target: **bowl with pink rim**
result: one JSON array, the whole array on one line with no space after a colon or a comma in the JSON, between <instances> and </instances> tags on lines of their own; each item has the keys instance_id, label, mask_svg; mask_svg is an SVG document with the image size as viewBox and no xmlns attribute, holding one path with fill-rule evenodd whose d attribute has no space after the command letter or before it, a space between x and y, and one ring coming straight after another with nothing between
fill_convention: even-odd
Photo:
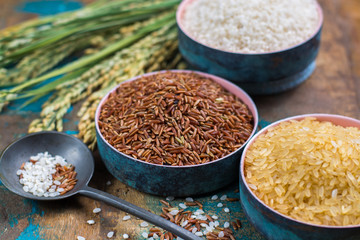
<instances>
[{"instance_id":1,"label":"bowl with pink rim","mask_svg":"<svg viewBox=\"0 0 360 240\"><path fill-rule=\"evenodd\" d=\"M222 77L238 85L248 93L252 95L258 95L273 94L286 91L296 87L310 77L316 67L316 60L319 50L323 21L323 14L320 4L317 5L318 22L314 29L313 34L299 43L279 50L264 52L256 52L252 53L236 51L229 51L213 47L195 38L191 32L185 27L184 20L186 12L197 0L183 0L178 8L176 17L178 29L179 49L182 55L191 68L195 69ZM251 23L251 18L246 20Z\"/></svg>"},{"instance_id":2,"label":"bowl with pink rim","mask_svg":"<svg viewBox=\"0 0 360 240\"><path fill-rule=\"evenodd\" d=\"M294 173L303 167L294 164L284 172L282 172L282 176L288 176L288 179L294 179L295 184L304 180L305 186L309 181L313 190L309 198L304 197L305 207L302 211L300 208L301 201L295 199L296 205L291 205L287 213L282 212L272 204L261 195L261 191L262 187L252 185L253 181L250 180L248 171L253 167L252 163L253 159L259 159L254 154L259 145L254 145L262 140L271 145L274 141L273 135L280 131L278 127L282 124L289 124L288 130L290 137L284 136L284 143L293 137L292 133L298 133L301 131L310 131L315 133L324 134L319 124L317 129L313 129L306 127L303 129L291 127L290 123L295 122L304 122L308 119L312 119L320 123L329 122L336 126L340 126L344 128L348 128L347 133L356 131L357 137L349 137L351 140L343 141L344 147L348 143L353 147L360 144L360 120L342 115L314 113L294 116L277 121L264 128L253 136L244 149L241 159L240 170L240 194L242 206L247 217L254 226L268 239L274 239L278 240L285 239L319 239L323 240L352 239L360 239L360 224L355 221L347 221L346 225L341 224L335 225L331 219L326 222L311 221L304 217L302 218L294 217L291 212L298 211L306 213L307 209L314 209L317 205L308 199L313 196L324 196L329 201L339 199L338 205L344 204L342 197L347 197L342 195L340 190L334 194L334 190L327 190L326 186L331 186L331 184L322 183L324 177L334 179L336 175L321 175L313 178L312 172L306 172L304 176L309 176L309 178L304 177L299 180L295 180L298 176ZM300 185L294 189L289 188L291 180L287 184L280 185L285 188L285 196L305 196L301 195L304 188ZM333 149L334 159L340 148L336 139L329 136L327 148ZM326 162L333 158L329 157L323 159L319 158L319 165L318 170L326 172L332 165ZM335 217L328 207L320 217L327 220L327 215L344 221L340 210ZM303 155L308 167L315 163L311 162L312 152L316 152L318 148L308 152L304 151ZM274 149L279 149L282 144L276 145L264 162L271 165L270 160L273 156ZM280 172L278 166L269 177L279 179ZM251 178L255 177L261 178L258 172L251 171ZM325 189L323 193L316 192L317 187L322 185ZM284 157L285 158L290 156L290 154L276 160L280 163ZM279 195L272 200L275 202L283 196ZM313 213L314 219L318 219L319 213ZM283 144L283 149L287 148L293 151L288 145ZM264 174L267 169L262 165ZM352 190L346 188L345 193ZM315 141L316 137L313 137L311 141ZM299 194L292 195L292 191ZM321 148L323 143L319 143ZM303 179L312 179L307 181ZM343 170L339 170L340 174ZM344 180L346 183L346 176Z\"/></svg>"},{"instance_id":3,"label":"bowl with pink rim","mask_svg":"<svg viewBox=\"0 0 360 240\"><path fill-rule=\"evenodd\" d=\"M152 194L164 196L188 196L201 194L213 191L234 182L238 177L238 167L242 150L246 143L255 132L258 122L258 116L257 109L253 101L243 90L232 83L222 78L205 73L185 70L171 70L144 74L128 80L126 82L130 83L144 77L151 77L157 74L166 73L174 74L178 73L193 74L208 78L219 84L246 104L252 116L254 128L248 140L239 148L227 155L223 157L209 162L192 165L177 166L173 165L157 164L141 160L120 151L112 145L105 138L101 129L100 114L108 98L117 91L125 82L120 84L109 92L101 101L96 112L96 126L97 142L100 155L105 165L111 174L121 181L129 186L141 191ZM162 147L163 151L166 148Z\"/></svg>"}]
</instances>

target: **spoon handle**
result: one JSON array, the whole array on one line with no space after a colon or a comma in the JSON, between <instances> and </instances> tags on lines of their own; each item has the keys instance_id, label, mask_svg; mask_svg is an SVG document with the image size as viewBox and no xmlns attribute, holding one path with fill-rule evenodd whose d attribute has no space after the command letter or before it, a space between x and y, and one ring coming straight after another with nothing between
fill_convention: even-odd
<instances>
[{"instance_id":1,"label":"spoon handle","mask_svg":"<svg viewBox=\"0 0 360 240\"><path fill-rule=\"evenodd\" d=\"M174 234L184 239L189 240L201 240L203 239L197 236L185 229L165 219L146 210L110 194L90 187L86 186L78 192L79 193L90 198L97 200L102 201L110 205L142 219L169 231Z\"/></svg>"}]
</instances>

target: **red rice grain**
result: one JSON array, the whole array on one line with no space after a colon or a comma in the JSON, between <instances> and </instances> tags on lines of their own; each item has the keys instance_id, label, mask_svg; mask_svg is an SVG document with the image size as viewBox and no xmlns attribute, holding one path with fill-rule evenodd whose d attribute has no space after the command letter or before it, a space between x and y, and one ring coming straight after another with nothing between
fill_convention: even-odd
<instances>
[{"instance_id":1,"label":"red rice grain","mask_svg":"<svg viewBox=\"0 0 360 240\"><path fill-rule=\"evenodd\" d=\"M107 141L118 150L134 158L154 164L179 166L201 164L221 158L241 147L250 136L253 129L253 117L247 106L233 94L229 92L211 79L195 73L163 72L141 78L121 84L108 98L102 106L99 119L100 132Z\"/></svg>"}]
</instances>

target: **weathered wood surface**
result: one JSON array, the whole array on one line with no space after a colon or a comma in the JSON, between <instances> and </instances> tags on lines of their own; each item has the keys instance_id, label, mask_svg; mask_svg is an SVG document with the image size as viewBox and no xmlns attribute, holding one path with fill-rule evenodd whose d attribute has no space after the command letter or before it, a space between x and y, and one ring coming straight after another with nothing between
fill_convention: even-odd
<instances>
[{"instance_id":1,"label":"weathered wood surface","mask_svg":"<svg viewBox=\"0 0 360 240\"><path fill-rule=\"evenodd\" d=\"M286 117L306 113L327 113L340 114L360 119L360 0L320 0L323 9L325 18L320 51L317 61L317 68L311 77L299 87L285 93L270 96L254 97L261 119L260 125L265 125L270 122ZM116 231L114 239L122 239L122 234L127 233L133 239L143 239L140 234L146 230L138 225L142 221L134 218L126 222L122 220L125 213L101 203L84 197L78 196L58 202L37 202L24 199L13 194L0 184L0 239L8 240L15 239L75 239L79 234L87 239L106 239L106 234L110 231ZM124 185L114 178L108 173L98 157L96 157L96 170L90 186L106 191L128 201L157 213L161 211L160 198L139 192ZM197 197L205 205L204 209L210 213L219 215L222 223L236 219L241 219L244 227L236 232L237 239L262 239L255 229L250 226L245 217L238 202L223 202L232 212L226 213L215 205L220 201L210 201L210 197L214 194L222 195L226 193L230 197L237 197L235 184L215 193ZM9 143L27 133L27 126L38 113L36 108L21 112L11 109L0 115L0 150L4 149ZM37 16L33 14L23 13L15 10L23 0L0 0L0 29ZM76 129L76 118L72 115L79 106L75 106L71 113L67 116L69 120L64 127L69 130ZM103 210L98 214L93 214L92 209L99 206ZM85 222L92 218L96 223L90 226ZM111 181L111 185L106 185L106 181ZM179 199L178 203L185 200Z\"/></svg>"}]
</instances>

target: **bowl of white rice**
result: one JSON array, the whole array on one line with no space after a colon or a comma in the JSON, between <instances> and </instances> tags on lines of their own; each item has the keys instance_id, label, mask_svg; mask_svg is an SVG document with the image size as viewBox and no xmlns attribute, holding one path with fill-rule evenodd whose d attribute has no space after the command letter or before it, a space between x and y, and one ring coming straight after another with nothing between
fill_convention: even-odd
<instances>
[{"instance_id":1,"label":"bowl of white rice","mask_svg":"<svg viewBox=\"0 0 360 240\"><path fill-rule=\"evenodd\" d=\"M259 131L249 142L245 148L241 159L240 170L240 194L242 207L251 223L265 236L269 239L322 239L326 240L349 239L360 239L360 120L339 115L323 114L308 114L287 118L276 122Z\"/></svg>"},{"instance_id":2,"label":"bowl of white rice","mask_svg":"<svg viewBox=\"0 0 360 240\"><path fill-rule=\"evenodd\" d=\"M183 0L178 8L176 17L179 31L179 50L188 63L189 67L223 77L238 85L250 94L272 94L285 91L297 86L308 78L315 69L315 60L318 53L323 22L323 16L321 8L316 0L211 0Z\"/></svg>"}]
</instances>

